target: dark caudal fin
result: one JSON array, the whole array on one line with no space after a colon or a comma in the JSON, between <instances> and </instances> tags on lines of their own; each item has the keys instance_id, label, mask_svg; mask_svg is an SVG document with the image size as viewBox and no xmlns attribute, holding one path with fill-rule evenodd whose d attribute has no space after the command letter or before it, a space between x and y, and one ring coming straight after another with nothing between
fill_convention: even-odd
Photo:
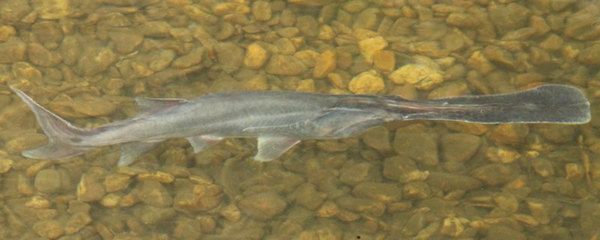
<instances>
[{"instance_id":1,"label":"dark caudal fin","mask_svg":"<svg viewBox=\"0 0 600 240\"><path fill-rule=\"evenodd\" d=\"M590 105L583 92L576 88L567 85L547 84L527 90L518 92L505 94L470 96L424 101L396 101L391 99L387 101L388 111L398 114L398 118L409 120L449 120L490 124L507 123L549 123L572 124L581 124L589 122L591 117L590 110Z\"/></svg>"},{"instance_id":2,"label":"dark caudal fin","mask_svg":"<svg viewBox=\"0 0 600 240\"><path fill-rule=\"evenodd\" d=\"M78 128L43 107L37 103L30 97L23 92L15 88L10 87L12 91L24 101L32 111L36 118L38 123L48 138L48 144L34 149L23 151L22 154L24 157L36 159L61 159L82 154L90 148L76 146L76 142L80 141L82 136L86 135L89 131Z\"/></svg>"}]
</instances>

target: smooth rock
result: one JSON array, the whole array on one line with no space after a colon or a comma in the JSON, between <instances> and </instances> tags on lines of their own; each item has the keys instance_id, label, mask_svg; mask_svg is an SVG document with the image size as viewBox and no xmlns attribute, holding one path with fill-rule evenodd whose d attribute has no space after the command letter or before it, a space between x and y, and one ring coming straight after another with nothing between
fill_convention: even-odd
<instances>
[{"instance_id":1,"label":"smooth rock","mask_svg":"<svg viewBox=\"0 0 600 240\"><path fill-rule=\"evenodd\" d=\"M114 44L116 52L122 54L128 54L132 52L142 43L144 38L142 34L134 30L126 29L118 29L120 30L109 31L108 35L110 39Z\"/></svg>"},{"instance_id":2,"label":"smooth rock","mask_svg":"<svg viewBox=\"0 0 600 240\"><path fill-rule=\"evenodd\" d=\"M418 89L425 90L429 90L444 81L443 76L439 71L432 68L426 65L418 64L408 64L401 67L393 72L388 76L394 83L399 84L409 84L414 86Z\"/></svg>"},{"instance_id":3,"label":"smooth rock","mask_svg":"<svg viewBox=\"0 0 600 240\"><path fill-rule=\"evenodd\" d=\"M386 127L382 126L377 126L372 128L371 128L364 132L361 136L364 143L368 146L377 150L381 152L388 152L392 150L390 142L390 135L389 131Z\"/></svg>"},{"instance_id":4,"label":"smooth rock","mask_svg":"<svg viewBox=\"0 0 600 240\"><path fill-rule=\"evenodd\" d=\"M246 51L245 57L243 62L245 66L251 69L258 69L262 67L269 57L269 55L268 51L263 48L260 44L256 43L251 43L253 44L248 45Z\"/></svg>"},{"instance_id":5,"label":"smooth rock","mask_svg":"<svg viewBox=\"0 0 600 240\"><path fill-rule=\"evenodd\" d=\"M376 182L364 182L355 186L352 191L353 195L360 198L367 198L379 201L385 203L399 201L401 197L402 192L400 188L396 186L396 184Z\"/></svg>"},{"instance_id":6,"label":"smooth rock","mask_svg":"<svg viewBox=\"0 0 600 240\"><path fill-rule=\"evenodd\" d=\"M409 127L398 128L395 135L393 145L394 150L400 155L405 155L418 162L429 166L433 166L437 165L439 161L438 154L438 146L436 134L425 132L423 128L416 126L407 126Z\"/></svg>"},{"instance_id":7,"label":"smooth rock","mask_svg":"<svg viewBox=\"0 0 600 240\"><path fill-rule=\"evenodd\" d=\"M37 173L34 181L34 185L37 190L43 193L55 193L61 190L62 185L60 172L54 169L43 169Z\"/></svg>"},{"instance_id":8,"label":"smooth rock","mask_svg":"<svg viewBox=\"0 0 600 240\"><path fill-rule=\"evenodd\" d=\"M337 63L337 55L335 51L331 50L327 50L320 54L316 60L315 66L313 70L313 77L316 78L323 78L336 69Z\"/></svg>"},{"instance_id":9,"label":"smooth rock","mask_svg":"<svg viewBox=\"0 0 600 240\"><path fill-rule=\"evenodd\" d=\"M307 68L303 62L298 58L294 56L286 55L275 55L270 58L265 69L267 73L276 75L291 76L300 75L305 72Z\"/></svg>"},{"instance_id":10,"label":"smooth rock","mask_svg":"<svg viewBox=\"0 0 600 240\"><path fill-rule=\"evenodd\" d=\"M286 200L276 193L272 192L264 192L260 193L254 194L244 197L239 203L239 208L246 214L254 218L261 220L266 220L270 219L284 211L287 206Z\"/></svg>"},{"instance_id":11,"label":"smooth rock","mask_svg":"<svg viewBox=\"0 0 600 240\"><path fill-rule=\"evenodd\" d=\"M39 13L40 18L45 19L61 19L68 16L71 13L72 9L71 10L72 5L71 0L33 0L32 2L33 8L35 12Z\"/></svg>"},{"instance_id":12,"label":"smooth rock","mask_svg":"<svg viewBox=\"0 0 600 240\"><path fill-rule=\"evenodd\" d=\"M362 40L358 43L361 51L361 53L364 58L368 63L372 63L373 61L373 56L376 52L381 50L387 47L388 43L383 37L379 36L377 37L369 38Z\"/></svg>"},{"instance_id":13,"label":"smooth rock","mask_svg":"<svg viewBox=\"0 0 600 240\"><path fill-rule=\"evenodd\" d=\"M78 61L77 68L83 75L87 76L91 76L99 73L104 71L110 66L117 60L117 56L111 49L103 47L97 48L89 48L84 51Z\"/></svg>"},{"instance_id":14,"label":"smooth rock","mask_svg":"<svg viewBox=\"0 0 600 240\"><path fill-rule=\"evenodd\" d=\"M481 143L481 139L478 137L473 135L460 133L456 133L452 134L447 134L442 137L441 142L442 158L446 161L457 161L462 162L467 160L471 158L477 151Z\"/></svg>"},{"instance_id":15,"label":"smooth rock","mask_svg":"<svg viewBox=\"0 0 600 240\"><path fill-rule=\"evenodd\" d=\"M359 74L350 81L348 88L352 93L359 94L377 94L385 89L385 84L381 76L374 70L363 72Z\"/></svg>"},{"instance_id":16,"label":"smooth rock","mask_svg":"<svg viewBox=\"0 0 600 240\"><path fill-rule=\"evenodd\" d=\"M4 42L0 43L0 64L5 64L17 62L22 61L25 57L27 47L25 43L21 40L15 37L13 37Z\"/></svg>"},{"instance_id":17,"label":"smooth rock","mask_svg":"<svg viewBox=\"0 0 600 240\"><path fill-rule=\"evenodd\" d=\"M140 200L145 203L151 206L156 207L167 207L173 204L173 199L163 185L157 181L151 180L146 180L141 183L141 187L139 188L137 193Z\"/></svg>"}]
</instances>

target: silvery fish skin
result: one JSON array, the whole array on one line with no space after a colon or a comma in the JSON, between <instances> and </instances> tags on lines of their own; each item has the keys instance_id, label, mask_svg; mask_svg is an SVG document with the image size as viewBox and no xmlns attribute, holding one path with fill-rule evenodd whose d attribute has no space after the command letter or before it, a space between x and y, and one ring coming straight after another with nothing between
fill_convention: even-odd
<instances>
[{"instance_id":1,"label":"silvery fish skin","mask_svg":"<svg viewBox=\"0 0 600 240\"><path fill-rule=\"evenodd\" d=\"M132 118L114 122L97 128L85 129L77 127L44 108L20 90L10 87L31 109L49 140L48 144L22 153L25 157L37 159L61 159L82 154L94 147L121 144L121 156L118 163L121 167L133 163L137 157L153 148L156 144L171 138L187 138L196 153L228 137L243 138L258 137L258 152L253 158L258 161L270 161L277 158L299 142L306 139L337 139L354 135L376 125L397 120L448 120L489 124L506 123L544 123L581 124L590 121L590 109L588 101L579 89L565 85L549 84L523 91L506 94L467 96L434 100L412 101L393 96L351 95L335 95L288 92L239 92L212 94L189 100L169 98L163 99L135 98L141 113Z\"/></svg>"}]
</instances>

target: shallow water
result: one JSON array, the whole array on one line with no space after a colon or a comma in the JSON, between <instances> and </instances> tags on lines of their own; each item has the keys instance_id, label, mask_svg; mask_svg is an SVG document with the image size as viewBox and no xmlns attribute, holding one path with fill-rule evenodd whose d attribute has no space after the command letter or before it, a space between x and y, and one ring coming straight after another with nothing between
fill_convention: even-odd
<instances>
[{"instance_id":1,"label":"shallow water","mask_svg":"<svg viewBox=\"0 0 600 240\"><path fill-rule=\"evenodd\" d=\"M425 239L593 239L599 236L600 142L595 100L600 93L599 1L532 1L525 3L506 1L373 1L293 0L285 1L137 0L37 1L16 0L0 2L0 107L0 239ZM359 136L333 141L305 141L276 161L265 163L251 161L256 144L254 139L229 139L196 155L182 138L163 143L129 167L117 168L118 146L97 149L79 157L57 161L26 160L18 153L46 142L31 112L6 86L16 86L59 115L80 126L91 127L136 115L134 96L163 97L192 97L220 91L259 90L398 95L410 99L429 99L463 95L503 93L529 88L541 83L571 84L585 90L592 103L592 121L584 125L490 125L425 121L397 122L374 128Z\"/></svg>"}]
</instances>

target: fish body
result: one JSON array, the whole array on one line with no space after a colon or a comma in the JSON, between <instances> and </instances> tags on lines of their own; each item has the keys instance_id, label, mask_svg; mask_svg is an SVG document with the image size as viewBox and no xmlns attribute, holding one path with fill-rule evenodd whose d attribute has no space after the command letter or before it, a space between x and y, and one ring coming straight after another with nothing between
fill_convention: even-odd
<instances>
[{"instance_id":1,"label":"fish body","mask_svg":"<svg viewBox=\"0 0 600 240\"><path fill-rule=\"evenodd\" d=\"M48 145L22 152L25 157L37 159L60 159L82 154L92 148L117 144L121 144L121 156L118 165L129 165L140 155L150 150L158 143L171 138L187 138L196 153L226 138L258 138L258 150L253 159L260 161L269 161L275 159L302 140L311 139L337 139L354 135L376 125L397 120L443 120L472 122L488 124L505 123L551 123L574 124L584 123L590 120L589 103L581 91L576 88L564 85L548 84L524 91L507 94L468 96L434 100L412 101L395 96L351 95L336 95L289 92L238 92L211 94L188 100L171 98L162 99L148 98L135 98L141 112L133 118L113 122L97 128L85 129L77 127L41 106L19 89L11 88L31 109L49 140Z\"/></svg>"}]
</instances>

